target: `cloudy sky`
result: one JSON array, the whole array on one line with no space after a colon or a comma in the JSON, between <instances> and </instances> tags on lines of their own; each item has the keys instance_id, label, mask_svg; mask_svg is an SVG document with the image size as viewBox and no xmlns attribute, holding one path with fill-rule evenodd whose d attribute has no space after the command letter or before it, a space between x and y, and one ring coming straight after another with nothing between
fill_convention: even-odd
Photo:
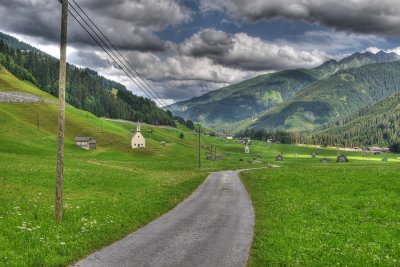
<instances>
[{"instance_id":1,"label":"cloudy sky","mask_svg":"<svg viewBox=\"0 0 400 267\"><path fill-rule=\"evenodd\" d=\"M75 0L138 71L152 86L165 101L169 103L197 96L209 91L264 73L293 68L309 68L317 66L331 58L339 59L354 52L370 51L375 52L382 50L400 52L400 2L396 0L349 0L345 1L329 0L150 0ZM0 31L10 34L39 48L57 57L60 27L60 16L61 6L58 0L0 0ZM94 69L104 76L120 82L139 95L144 95L115 65L73 18L69 16L68 62ZM70 0L70 6L77 6Z\"/></svg>"}]
</instances>

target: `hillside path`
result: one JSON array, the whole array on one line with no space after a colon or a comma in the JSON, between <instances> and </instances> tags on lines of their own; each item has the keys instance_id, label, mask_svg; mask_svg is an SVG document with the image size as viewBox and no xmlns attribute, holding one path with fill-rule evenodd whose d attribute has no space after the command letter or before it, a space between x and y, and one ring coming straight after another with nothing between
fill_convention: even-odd
<instances>
[{"instance_id":1,"label":"hillside path","mask_svg":"<svg viewBox=\"0 0 400 267\"><path fill-rule=\"evenodd\" d=\"M217 267L232 266L245 266L253 236L254 213L250 199L238 175L239 171L224 171L211 174L206 180L194 193L172 210L144 227L139 229L116 243L90 255L72 266L113 266L117 267L128 266L213 266Z\"/></svg>"}]
</instances>

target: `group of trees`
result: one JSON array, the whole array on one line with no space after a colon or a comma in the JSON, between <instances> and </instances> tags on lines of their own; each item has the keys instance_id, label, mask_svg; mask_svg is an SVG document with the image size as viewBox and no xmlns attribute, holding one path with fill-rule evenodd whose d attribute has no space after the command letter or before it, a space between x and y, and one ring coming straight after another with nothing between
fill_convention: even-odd
<instances>
[{"instance_id":1,"label":"group of trees","mask_svg":"<svg viewBox=\"0 0 400 267\"><path fill-rule=\"evenodd\" d=\"M158 124L176 126L174 119L171 114L163 111L151 100L136 96L129 91L122 85L98 75L95 71L88 69L82 69L67 63L66 101L74 107L88 111L98 116L130 120L135 121L139 120L151 124ZM22 80L26 80L31 82L43 90L58 97L59 60L54 58L35 49L17 49L10 46L9 40L6 42L0 39L0 64L6 68L17 77ZM115 95L111 94L112 89L117 89L119 92ZM15 40L12 44L19 44Z\"/></svg>"},{"instance_id":2,"label":"group of trees","mask_svg":"<svg viewBox=\"0 0 400 267\"><path fill-rule=\"evenodd\" d=\"M393 124L389 123L386 125L382 123L377 124L373 124L369 121L362 123L356 127L342 131L338 128L336 133L330 132L318 132L313 134L294 132L278 131L274 131L255 129L248 129L238 134L241 137L249 137L255 140L266 141L271 138L274 142L279 142L285 144L311 144L324 146L355 147L365 147L372 146L389 147L392 152L400 153L400 136L399 121L400 117L398 117L397 123Z\"/></svg>"},{"instance_id":3,"label":"group of trees","mask_svg":"<svg viewBox=\"0 0 400 267\"><path fill-rule=\"evenodd\" d=\"M266 141L270 139L271 139L275 142L283 143L284 144L292 144L301 143L302 139L307 135L303 134L297 133L292 132L280 131L257 129L247 129L237 134L238 137L249 137L252 139L262 141Z\"/></svg>"},{"instance_id":4,"label":"group of trees","mask_svg":"<svg viewBox=\"0 0 400 267\"><path fill-rule=\"evenodd\" d=\"M238 134L241 136L247 136L257 140L265 141L271 139L287 144L315 144L325 146L354 147L364 147L371 146L390 147L391 151L396 152L400 152L400 110L397 106L400 100L400 93L396 96L386 99L377 105L371 108L365 108L347 117L341 119L323 129L318 130L313 133L307 132L296 132L274 131L255 129L248 129ZM381 110L384 108L386 112Z\"/></svg>"}]
</instances>

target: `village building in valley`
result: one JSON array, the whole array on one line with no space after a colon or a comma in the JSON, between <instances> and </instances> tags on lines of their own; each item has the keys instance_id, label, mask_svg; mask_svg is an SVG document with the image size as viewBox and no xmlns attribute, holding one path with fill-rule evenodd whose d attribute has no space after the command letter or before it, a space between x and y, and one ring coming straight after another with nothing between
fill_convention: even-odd
<instances>
[{"instance_id":1,"label":"village building in valley","mask_svg":"<svg viewBox=\"0 0 400 267\"><path fill-rule=\"evenodd\" d=\"M131 147L132 149L139 148L145 148L146 142L145 138L144 137L141 132L141 127L139 122L137 125L137 128L135 133L132 137L131 142Z\"/></svg>"}]
</instances>

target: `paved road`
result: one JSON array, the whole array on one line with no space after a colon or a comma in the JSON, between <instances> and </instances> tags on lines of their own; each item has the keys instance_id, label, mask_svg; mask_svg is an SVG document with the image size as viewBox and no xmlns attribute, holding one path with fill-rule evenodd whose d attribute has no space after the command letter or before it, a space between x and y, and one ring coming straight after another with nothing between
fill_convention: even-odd
<instances>
[{"instance_id":1,"label":"paved road","mask_svg":"<svg viewBox=\"0 0 400 267\"><path fill-rule=\"evenodd\" d=\"M245 266L253 236L254 214L250 199L238 176L238 171L226 171L211 174L204 183L193 194L174 209L153 222L129 235L120 241L93 254L75 264L74 266L154 266L213 266L217 267L232 266Z\"/></svg>"}]
</instances>

